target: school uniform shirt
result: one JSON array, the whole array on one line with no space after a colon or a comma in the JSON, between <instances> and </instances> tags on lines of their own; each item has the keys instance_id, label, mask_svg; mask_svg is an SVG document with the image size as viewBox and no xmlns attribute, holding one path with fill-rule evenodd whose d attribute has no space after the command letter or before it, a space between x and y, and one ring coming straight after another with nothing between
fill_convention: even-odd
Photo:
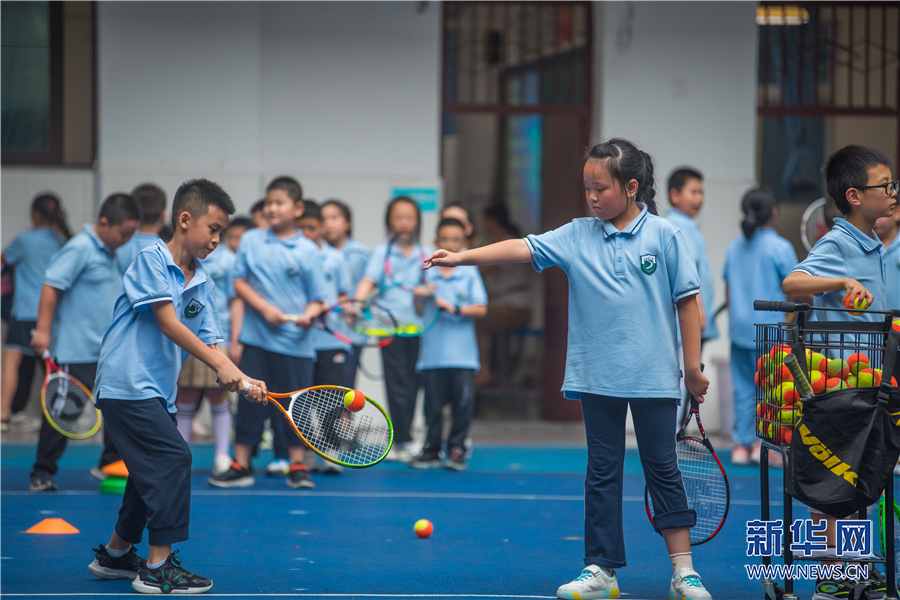
<instances>
[{"instance_id":1,"label":"school uniform shirt","mask_svg":"<svg viewBox=\"0 0 900 600\"><path fill-rule=\"evenodd\" d=\"M885 269L886 299L887 309L900 309L900 235L896 235L885 251Z\"/></svg>"},{"instance_id":2,"label":"school uniform shirt","mask_svg":"<svg viewBox=\"0 0 900 600\"><path fill-rule=\"evenodd\" d=\"M887 308L885 280L885 248L873 231L870 237L843 218L836 218L832 229L816 243L805 260L795 267L793 270L814 276L833 278L841 278L850 277L860 282L874 297L873 304L867 308L872 310L883 311ZM882 321L884 316L862 311L860 316L852 317L846 312L814 311L814 319L821 321L845 321L849 319L859 319L865 321ZM843 308L844 289L814 294L814 306Z\"/></svg>"},{"instance_id":3,"label":"school uniform shirt","mask_svg":"<svg viewBox=\"0 0 900 600\"><path fill-rule=\"evenodd\" d=\"M163 334L152 308L153 303L171 302L179 321L205 344L220 344L224 341L218 330L214 285L200 261L194 259L195 273L186 286L184 273L176 264L166 244L161 240L141 251L126 273L122 292L116 300L113 320L104 337L98 366L96 395L97 399L138 400L166 398L168 412L176 413L175 399L178 375L188 353Z\"/></svg>"},{"instance_id":4,"label":"school uniform shirt","mask_svg":"<svg viewBox=\"0 0 900 600\"><path fill-rule=\"evenodd\" d=\"M347 265L354 291L365 274L366 268L372 253L365 245L351 237L348 237L340 251L342 254Z\"/></svg>"},{"instance_id":5,"label":"school uniform shirt","mask_svg":"<svg viewBox=\"0 0 900 600\"><path fill-rule=\"evenodd\" d=\"M480 370L480 364L474 319L447 312L442 310L434 327L422 336L416 370L456 368ZM478 268L473 266L461 266L453 269L449 276L445 276L438 267L426 271L426 282L435 286L435 296L458 308L476 305L487 305L488 299L484 284Z\"/></svg>"},{"instance_id":6,"label":"school uniform shirt","mask_svg":"<svg viewBox=\"0 0 900 600\"><path fill-rule=\"evenodd\" d=\"M322 264L316 245L296 229L292 236L285 239L279 239L270 228L249 230L242 236L234 265L233 280L245 279L262 298L279 309L285 314L302 314L310 301L325 301L327 296ZM290 321L278 327L270 326L260 313L247 303L239 342L286 356L315 359L316 355L310 330L305 330Z\"/></svg>"},{"instance_id":7,"label":"school uniform shirt","mask_svg":"<svg viewBox=\"0 0 900 600\"><path fill-rule=\"evenodd\" d=\"M748 241L744 236L738 237L728 246L723 275L729 291L729 336L732 344L744 349L756 349L755 324L766 320L761 313L753 309L754 300L782 301L786 299L782 289L782 282L797 266L797 257L792 245L770 228L759 228Z\"/></svg>"},{"instance_id":8,"label":"school uniform shirt","mask_svg":"<svg viewBox=\"0 0 900 600\"><path fill-rule=\"evenodd\" d=\"M322 246L317 249L322 262L326 293L325 301L330 307L338 301L338 296L342 293L352 298L355 290L348 267L342 253L326 243L322 242ZM351 346L337 339L330 333L315 326L311 331L315 351L338 350L350 350ZM330 313L326 316L329 327L351 338L353 333L343 316L337 313Z\"/></svg>"},{"instance_id":9,"label":"school uniform shirt","mask_svg":"<svg viewBox=\"0 0 900 600\"><path fill-rule=\"evenodd\" d=\"M158 234L136 231L127 243L117 249L116 254L121 272L124 275L135 259L141 250L154 244L161 239Z\"/></svg>"},{"instance_id":10,"label":"school uniform shirt","mask_svg":"<svg viewBox=\"0 0 900 600\"><path fill-rule=\"evenodd\" d=\"M14 295L11 315L18 321L35 321L37 317L40 293L44 279L44 275L54 253L58 251L62 245L59 235L49 228L39 227L31 231L20 233L3 251L7 264L15 265L14 280Z\"/></svg>"},{"instance_id":11,"label":"school uniform shirt","mask_svg":"<svg viewBox=\"0 0 900 600\"><path fill-rule=\"evenodd\" d=\"M428 248L424 247L417 243L413 244L412 251L408 257L403 254L395 244L388 242L375 247L366 267L364 277L373 281L375 285L381 287L396 283L417 284L422 281L424 274L423 266L424 260L431 252ZM396 315L409 311L412 306L412 294L399 292L395 294L389 293L382 297L379 302L384 308ZM385 268L386 263L390 269Z\"/></svg>"},{"instance_id":12,"label":"school uniform shirt","mask_svg":"<svg viewBox=\"0 0 900 600\"><path fill-rule=\"evenodd\" d=\"M44 275L44 283L60 291L52 322L50 352L58 363L92 363L98 361L103 336L111 321L116 300L122 289L122 275L114 255L93 230L93 225L84 225L83 231L69 240L59 251L54 254Z\"/></svg>"},{"instance_id":13,"label":"school uniform shirt","mask_svg":"<svg viewBox=\"0 0 900 600\"><path fill-rule=\"evenodd\" d=\"M611 222L594 218L579 218L553 231L524 238L532 253L533 265L538 272L553 265L561 268L568 276L569 301L566 370L562 390L567 398L580 399L582 392L624 398L677 398L681 397L679 360L676 351L676 302L698 293L700 284L693 257L682 233L668 220L649 214L644 203L638 203L642 212L621 232Z\"/></svg>"},{"instance_id":14,"label":"school uniform shirt","mask_svg":"<svg viewBox=\"0 0 900 600\"><path fill-rule=\"evenodd\" d=\"M694 257L696 269L700 279L700 292L706 316L706 326L701 335L701 339L706 340L715 339L719 336L714 317L715 311L715 296L713 276L704 238L696 221L679 210L671 208L665 217L682 230L684 239L687 243L691 253Z\"/></svg>"},{"instance_id":15,"label":"school uniform shirt","mask_svg":"<svg viewBox=\"0 0 900 600\"><path fill-rule=\"evenodd\" d=\"M214 252L205 259L201 261L208 276L214 282L215 300L219 322L219 330L227 346L230 341L231 331L231 315L229 301L235 297L232 276L237 255L221 243Z\"/></svg>"}]
</instances>

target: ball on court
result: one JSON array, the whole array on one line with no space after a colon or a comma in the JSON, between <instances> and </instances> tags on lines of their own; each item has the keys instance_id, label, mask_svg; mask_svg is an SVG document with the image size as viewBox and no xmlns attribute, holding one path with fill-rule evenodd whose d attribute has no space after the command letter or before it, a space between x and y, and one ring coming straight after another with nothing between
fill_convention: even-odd
<instances>
[{"instance_id":1,"label":"ball on court","mask_svg":"<svg viewBox=\"0 0 900 600\"><path fill-rule=\"evenodd\" d=\"M356 412L360 410L365 406L366 398L364 394L357 390L348 391L344 396L344 404L347 410L352 412Z\"/></svg>"},{"instance_id":2,"label":"ball on court","mask_svg":"<svg viewBox=\"0 0 900 600\"><path fill-rule=\"evenodd\" d=\"M861 314L860 310L865 310L868 306L868 302L865 298L861 296L857 296L852 302L850 298L847 299L844 304L845 308L852 309L858 309L858 311L852 311L848 313L854 316L858 316Z\"/></svg>"},{"instance_id":3,"label":"ball on court","mask_svg":"<svg viewBox=\"0 0 900 600\"><path fill-rule=\"evenodd\" d=\"M416 522L414 526L414 531L417 537L422 538L428 538L433 532L433 525L429 520L425 519L421 519Z\"/></svg>"},{"instance_id":4,"label":"ball on court","mask_svg":"<svg viewBox=\"0 0 900 600\"><path fill-rule=\"evenodd\" d=\"M834 378L845 379L850 373L847 362L839 358L828 360L827 371L828 378Z\"/></svg>"},{"instance_id":5,"label":"ball on court","mask_svg":"<svg viewBox=\"0 0 900 600\"><path fill-rule=\"evenodd\" d=\"M869 358L865 354L859 353L854 353L848 358L847 362L851 374L858 376L860 370L869 368L870 362Z\"/></svg>"},{"instance_id":6,"label":"ball on court","mask_svg":"<svg viewBox=\"0 0 900 600\"><path fill-rule=\"evenodd\" d=\"M809 373L809 380L814 394L819 394L825 391L827 377L821 372L817 370L811 370Z\"/></svg>"}]
</instances>

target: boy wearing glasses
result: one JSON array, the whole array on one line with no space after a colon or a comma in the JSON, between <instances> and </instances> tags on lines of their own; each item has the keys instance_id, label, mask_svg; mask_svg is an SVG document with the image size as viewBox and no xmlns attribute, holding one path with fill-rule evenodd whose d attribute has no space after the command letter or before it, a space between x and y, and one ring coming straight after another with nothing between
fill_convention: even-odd
<instances>
[{"instance_id":1,"label":"boy wearing glasses","mask_svg":"<svg viewBox=\"0 0 900 600\"><path fill-rule=\"evenodd\" d=\"M831 231L818 241L808 255L783 282L782 289L786 295L814 295L815 306L845 308L858 297L865 298L869 309L883 311L889 308L886 301L885 260L886 249L874 231L874 224L878 219L891 216L895 210L899 182L892 178L890 158L881 151L852 144L839 150L830 157L823 168L828 193L846 219L837 218ZM855 582L847 580L841 581L817 580L815 600L828 600L850 597ZM836 518L810 509L812 520L818 524L823 520L827 522L826 537L829 548L836 546ZM872 598L882 597L885 592L885 581L873 567L870 571L869 592ZM846 312L820 311L815 315L818 320L844 321L849 318ZM884 316L864 311L855 319L880 322Z\"/></svg>"},{"instance_id":2,"label":"boy wearing glasses","mask_svg":"<svg viewBox=\"0 0 900 600\"><path fill-rule=\"evenodd\" d=\"M447 442L447 459L445 469L460 471L467 468L464 445L470 430L474 413L474 376L480 367L474 320L484 316L487 311L487 296L478 267L462 266L457 268L441 267L426 271L426 283L431 286L441 312L435 327L422 336L416 370L420 373L424 391L424 410L427 428L427 436L421 452L407 465L411 468L427 469L441 466L441 454L444 405L451 404L453 419ZM457 253L467 245L465 227L461 221L453 218L443 218L439 224L435 244L438 248Z\"/></svg>"}]
</instances>

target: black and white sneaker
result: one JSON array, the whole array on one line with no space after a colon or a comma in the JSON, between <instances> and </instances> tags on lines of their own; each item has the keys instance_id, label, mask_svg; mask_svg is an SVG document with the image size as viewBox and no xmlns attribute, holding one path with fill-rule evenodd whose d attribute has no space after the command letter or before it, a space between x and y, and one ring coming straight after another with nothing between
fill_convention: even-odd
<instances>
[{"instance_id":1,"label":"black and white sneaker","mask_svg":"<svg viewBox=\"0 0 900 600\"><path fill-rule=\"evenodd\" d=\"M235 461L232 461L230 468L223 473L214 475L208 478L209 484L216 487L226 488L239 487L248 487L255 484L255 479L253 475L252 467L248 468L244 468Z\"/></svg>"},{"instance_id":2,"label":"black and white sneaker","mask_svg":"<svg viewBox=\"0 0 900 600\"><path fill-rule=\"evenodd\" d=\"M181 567L181 559L175 555L180 551L177 550L170 554L162 566L155 569L147 567L140 569L138 577L132 582L133 589L140 593L155 594L165 593L184 594L197 594L209 591L214 584L211 580L194 574Z\"/></svg>"},{"instance_id":3,"label":"black and white sneaker","mask_svg":"<svg viewBox=\"0 0 900 600\"><path fill-rule=\"evenodd\" d=\"M418 469L426 469L439 468L441 465L441 461L440 450L436 448L424 448L407 464L409 468Z\"/></svg>"},{"instance_id":4,"label":"black and white sneaker","mask_svg":"<svg viewBox=\"0 0 900 600\"><path fill-rule=\"evenodd\" d=\"M95 558L88 566L88 572L102 579L135 579L138 575L138 570L146 567L146 560L137 555L136 547L132 546L128 553L120 557L114 557L110 555L107 548L101 543L98 548L94 548Z\"/></svg>"},{"instance_id":5,"label":"black and white sneaker","mask_svg":"<svg viewBox=\"0 0 900 600\"><path fill-rule=\"evenodd\" d=\"M51 475L45 471L36 471L31 474L29 487L29 491L35 493L57 491L57 487Z\"/></svg>"},{"instance_id":6,"label":"black and white sneaker","mask_svg":"<svg viewBox=\"0 0 900 600\"><path fill-rule=\"evenodd\" d=\"M462 471L467 469L467 462L464 448L457 447L451 449L450 454L445 464L445 469L457 471Z\"/></svg>"},{"instance_id":7,"label":"black and white sneaker","mask_svg":"<svg viewBox=\"0 0 900 600\"><path fill-rule=\"evenodd\" d=\"M315 488L315 483L311 480L308 468L303 463L295 463L290 466L290 470L287 482L287 486L293 488L304 488L311 489Z\"/></svg>"}]
</instances>

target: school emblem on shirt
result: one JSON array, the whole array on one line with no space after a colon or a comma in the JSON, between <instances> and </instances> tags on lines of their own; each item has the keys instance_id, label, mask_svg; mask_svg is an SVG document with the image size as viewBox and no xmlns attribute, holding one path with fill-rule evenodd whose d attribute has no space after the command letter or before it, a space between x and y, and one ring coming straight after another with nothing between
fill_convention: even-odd
<instances>
[{"instance_id":1,"label":"school emblem on shirt","mask_svg":"<svg viewBox=\"0 0 900 600\"><path fill-rule=\"evenodd\" d=\"M655 272L657 265L657 259L656 255L647 254L640 256L641 265L641 269L645 274L649 275Z\"/></svg>"},{"instance_id":2,"label":"school emblem on shirt","mask_svg":"<svg viewBox=\"0 0 900 600\"><path fill-rule=\"evenodd\" d=\"M291 277L296 276L299 272L299 266L293 263L291 263L287 266L286 273L289 277Z\"/></svg>"},{"instance_id":3,"label":"school emblem on shirt","mask_svg":"<svg viewBox=\"0 0 900 600\"><path fill-rule=\"evenodd\" d=\"M190 318L196 317L201 311L205 306L196 299L192 299L185 307L183 312L185 317Z\"/></svg>"},{"instance_id":4,"label":"school emblem on shirt","mask_svg":"<svg viewBox=\"0 0 900 600\"><path fill-rule=\"evenodd\" d=\"M325 275L325 280L329 282L333 280L333 274L329 272L326 272Z\"/></svg>"},{"instance_id":5,"label":"school emblem on shirt","mask_svg":"<svg viewBox=\"0 0 900 600\"><path fill-rule=\"evenodd\" d=\"M209 270L210 278L216 281L223 279L224 275L224 270L220 267L215 267Z\"/></svg>"},{"instance_id":6,"label":"school emblem on shirt","mask_svg":"<svg viewBox=\"0 0 900 600\"><path fill-rule=\"evenodd\" d=\"M458 303L460 303L465 302L468 298L468 293L464 291L463 291L456 293L456 298Z\"/></svg>"}]
</instances>

